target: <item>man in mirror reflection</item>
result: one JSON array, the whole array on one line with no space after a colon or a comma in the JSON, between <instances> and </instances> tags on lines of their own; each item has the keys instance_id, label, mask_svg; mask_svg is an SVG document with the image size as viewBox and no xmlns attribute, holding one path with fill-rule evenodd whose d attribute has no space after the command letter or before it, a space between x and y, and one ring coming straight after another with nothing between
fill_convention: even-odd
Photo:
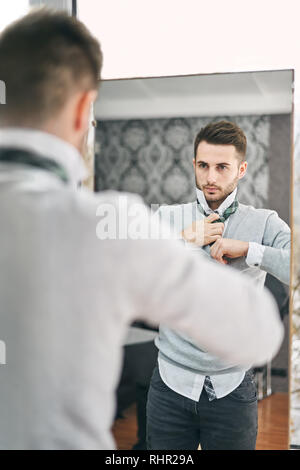
<instances>
[{"instance_id":1,"label":"man in mirror reflection","mask_svg":"<svg viewBox=\"0 0 300 470\"><path fill-rule=\"evenodd\" d=\"M197 344L229 361L246 364L250 361L261 364L276 354L281 343L283 332L275 303L270 294L250 285L236 272L228 273L221 267L188 252L178 240L136 239L127 232L123 237L111 236L103 229L98 231L97 213L110 209L114 210L113 224L128 218L131 208L139 206L139 216L132 216L133 223L148 227L151 214L138 196L108 191L97 195L77 186L86 176L83 160L83 145L90 123L91 107L97 96L102 60L99 44L82 23L66 14L42 10L28 15L8 27L0 36L0 79L6 83L7 104L0 107L0 334L7 347L7 364L0 367L0 449L113 449L115 445L111 431L115 408L114 395L122 365L122 347L129 325L138 318L155 325L162 322L183 333L192 336ZM126 198L128 212L121 210L120 197ZM222 304L226 304L229 325L220 309ZM270 324L274 334L265 341ZM248 336L255 336L255 342L248 342ZM213 294L216 287L222 299Z\"/></svg>"},{"instance_id":2,"label":"man in mirror reflection","mask_svg":"<svg viewBox=\"0 0 300 470\"><path fill-rule=\"evenodd\" d=\"M290 246L290 229L275 211L257 208L239 203L237 194L238 184L245 175L248 164L246 160L247 139L241 128L228 120L209 124L200 130L194 141L194 164L197 200L193 203L175 206L160 206L159 217L172 225L173 230L180 232L183 240L197 254L204 252L211 262L229 266L241 272L249 282L263 288L267 272L285 284L289 284ZM159 334L155 341L159 350L158 361L152 376L147 405L147 440L149 449L197 449L200 443L203 449L255 449L257 433L257 403L256 390L252 369L226 363L219 357L199 348L192 339L164 326L160 326ZM219 297L225 318L227 314L227 306L212 279L213 296ZM246 342L255 340L251 335ZM271 327L267 335L272 336ZM199 303L201 306L201 296L199 292ZM234 298L239 293L235 289Z\"/></svg>"}]
</instances>

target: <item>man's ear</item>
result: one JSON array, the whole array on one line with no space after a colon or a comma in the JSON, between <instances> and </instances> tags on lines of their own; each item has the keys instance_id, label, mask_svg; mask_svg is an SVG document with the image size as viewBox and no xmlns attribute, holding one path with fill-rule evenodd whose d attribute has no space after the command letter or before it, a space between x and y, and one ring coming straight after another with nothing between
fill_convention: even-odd
<instances>
[{"instance_id":1,"label":"man's ear","mask_svg":"<svg viewBox=\"0 0 300 470\"><path fill-rule=\"evenodd\" d=\"M196 161L195 163L195 157L193 160L193 166L195 170Z\"/></svg>"},{"instance_id":2,"label":"man's ear","mask_svg":"<svg viewBox=\"0 0 300 470\"><path fill-rule=\"evenodd\" d=\"M243 161L240 165L239 169L239 173L238 178L240 179L244 177L245 176L248 164L247 161Z\"/></svg>"},{"instance_id":3,"label":"man's ear","mask_svg":"<svg viewBox=\"0 0 300 470\"><path fill-rule=\"evenodd\" d=\"M97 96L97 90L90 90L88 91L80 92L77 97L76 104L75 124L75 128L77 131L84 130L85 133L89 127L90 112L92 103L94 102Z\"/></svg>"}]
</instances>

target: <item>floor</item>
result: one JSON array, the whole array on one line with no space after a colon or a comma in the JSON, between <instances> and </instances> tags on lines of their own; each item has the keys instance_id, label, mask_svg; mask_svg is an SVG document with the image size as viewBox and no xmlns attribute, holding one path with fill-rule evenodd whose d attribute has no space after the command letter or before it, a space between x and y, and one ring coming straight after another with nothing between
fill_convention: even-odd
<instances>
[{"instance_id":1,"label":"floor","mask_svg":"<svg viewBox=\"0 0 300 470\"><path fill-rule=\"evenodd\" d=\"M256 450L284 450L288 449L288 394L284 393L276 393L260 401L258 405L258 417L259 429ZM125 418L119 419L115 422L112 430L119 450L130 450L136 441L137 426L136 419L136 409L134 404L123 413Z\"/></svg>"}]
</instances>

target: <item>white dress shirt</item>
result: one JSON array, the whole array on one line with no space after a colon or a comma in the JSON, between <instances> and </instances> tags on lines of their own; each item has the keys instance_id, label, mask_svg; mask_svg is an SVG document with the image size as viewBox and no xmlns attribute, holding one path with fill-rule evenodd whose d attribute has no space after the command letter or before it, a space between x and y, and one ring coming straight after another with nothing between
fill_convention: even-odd
<instances>
[{"instance_id":1,"label":"white dress shirt","mask_svg":"<svg viewBox=\"0 0 300 470\"><path fill-rule=\"evenodd\" d=\"M177 241L125 238L100 240L95 234L99 219L96 215L99 208L114 207L117 220L120 216L120 193L107 191L97 194L85 190L75 191L72 186L83 177L82 164L78 152L55 137L29 130L1 130L0 147L16 147L28 148L61 161L74 184L66 185L55 175L46 170L35 169L26 165L0 164L0 339L6 346L6 365L0 365L0 449L111 449L115 447L111 431L115 410L114 392L118 384L122 362L122 348L131 322L138 317L156 326L160 322L193 338L199 346L230 362L263 364L278 352L282 339L283 332L276 304L268 292L258 290L239 274L207 261L204 256L195 257ZM149 210L145 205L136 217L141 225L149 223ZM135 204L142 204L141 198L126 194L129 209ZM220 300L229 307L225 317L220 306ZM203 301L199 307L199 292Z\"/></svg>"}]
</instances>

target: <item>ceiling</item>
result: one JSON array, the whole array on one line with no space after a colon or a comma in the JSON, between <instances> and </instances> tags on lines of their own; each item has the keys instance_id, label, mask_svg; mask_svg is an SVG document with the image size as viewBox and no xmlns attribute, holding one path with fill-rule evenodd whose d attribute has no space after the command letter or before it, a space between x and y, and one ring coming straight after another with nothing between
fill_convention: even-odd
<instances>
[{"instance_id":1,"label":"ceiling","mask_svg":"<svg viewBox=\"0 0 300 470\"><path fill-rule=\"evenodd\" d=\"M100 120L158 118L228 115L263 114L284 114L292 112L292 70L284 71L258 72L170 77L115 80L107 80L102 82L98 99L95 106L95 117Z\"/></svg>"}]
</instances>

